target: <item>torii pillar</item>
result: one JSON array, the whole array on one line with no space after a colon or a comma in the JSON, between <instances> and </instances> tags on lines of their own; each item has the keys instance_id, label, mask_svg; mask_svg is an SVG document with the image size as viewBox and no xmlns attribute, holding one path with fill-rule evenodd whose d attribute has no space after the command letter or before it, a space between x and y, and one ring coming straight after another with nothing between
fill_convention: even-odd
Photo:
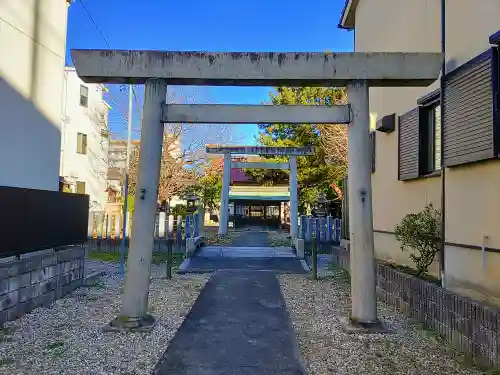
<instances>
[{"instance_id":1,"label":"torii pillar","mask_svg":"<svg viewBox=\"0 0 500 375\"><path fill-rule=\"evenodd\" d=\"M352 116L349 127L349 201L352 311L345 327L357 332L379 328L376 307L371 181L369 155L369 87L385 86L389 87L428 86L438 78L444 56L440 53L236 53L141 51L73 50L72 56L76 71L82 80L89 83L122 83L147 84L142 128L139 177L139 195L144 187L145 196L136 207L133 218L132 235L124 301L120 316L111 324L114 329L145 331L152 328L154 320L147 315L147 308L154 223L154 189L157 185L156 174L149 170L157 167L159 139L153 141L154 133L160 137L161 130L151 130L169 117L169 107L162 109L157 95L148 95L148 88L160 82L170 85L268 86L286 86L347 87ZM337 123L334 114L338 107L306 106L228 106L229 115L237 112L245 118L240 123L258 123L263 114L277 116L280 123L296 123L302 114L310 114L312 119L301 123ZM193 123L199 122L214 123L208 116L200 121L196 106L181 106L180 122ZM316 121L316 115L323 119L324 111L331 111L332 116L328 122ZM207 111L213 117L217 112ZM149 175L150 181L144 181Z\"/></svg>"}]
</instances>

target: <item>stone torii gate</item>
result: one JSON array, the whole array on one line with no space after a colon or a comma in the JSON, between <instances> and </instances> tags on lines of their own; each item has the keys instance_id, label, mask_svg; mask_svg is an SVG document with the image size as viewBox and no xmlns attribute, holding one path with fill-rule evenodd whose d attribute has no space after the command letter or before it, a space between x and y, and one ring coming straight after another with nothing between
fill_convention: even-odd
<instances>
[{"instance_id":1,"label":"stone torii gate","mask_svg":"<svg viewBox=\"0 0 500 375\"><path fill-rule=\"evenodd\" d=\"M218 154L224 154L223 184L221 195L221 203L219 229L219 235L226 235L228 230L229 206L230 174L231 167L240 168L271 169L276 169L289 170L290 211L290 234L292 238L298 238L298 203L297 162L297 156L308 156L314 154L314 147L268 147L254 146L232 147L206 147L207 153ZM256 155L277 156L287 156L289 159L288 163L247 162L232 162L231 158L232 154ZM274 123L272 121L263 123Z\"/></svg>"},{"instance_id":2,"label":"stone torii gate","mask_svg":"<svg viewBox=\"0 0 500 375\"><path fill-rule=\"evenodd\" d=\"M178 112L177 121L210 123L219 116L220 107L212 107L204 113L202 106L165 106L166 85L259 86L286 86L347 87L349 104L350 125L348 125L348 159L351 275L352 308L349 323L357 329L369 329L378 325L376 305L369 131L369 87L382 86L402 87L407 86L428 86L438 78L444 56L439 53L228 53L91 50L72 50L72 57L78 75L87 83L104 83L145 84L145 96L141 132L140 160L135 208L123 306L119 317L109 324L109 329L142 331L153 328L154 320L147 312L155 212L158 186L164 116ZM286 123L299 115L304 122L315 122L316 116L328 116L328 123L341 122L337 115L346 108L313 106L309 107L237 106L224 107L227 114L247 116L244 122L257 122L255 118L259 113Z\"/></svg>"}]
</instances>

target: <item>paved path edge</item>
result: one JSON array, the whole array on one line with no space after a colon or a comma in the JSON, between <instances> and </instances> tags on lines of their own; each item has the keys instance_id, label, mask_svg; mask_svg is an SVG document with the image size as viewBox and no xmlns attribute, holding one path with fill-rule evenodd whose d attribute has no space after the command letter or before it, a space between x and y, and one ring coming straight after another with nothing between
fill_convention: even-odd
<instances>
[{"instance_id":1,"label":"paved path edge","mask_svg":"<svg viewBox=\"0 0 500 375\"><path fill-rule=\"evenodd\" d=\"M213 278L213 274L205 283L202 289L200 289L199 293L196 299L190 308L188 313L184 317L183 321L177 329L175 333L165 347L162 354L157 361L155 366L151 374L154 375L161 375L161 365L166 358L168 348L177 335L180 330L187 324L188 318L192 313L193 309L198 302L201 294L202 294L210 280Z\"/></svg>"},{"instance_id":2,"label":"paved path edge","mask_svg":"<svg viewBox=\"0 0 500 375\"><path fill-rule=\"evenodd\" d=\"M292 317L291 317L281 285L279 278L279 274L276 274L280 288L280 294L283 301L285 305L285 311L288 318L287 322L288 328L291 333L292 337L290 337L292 344L293 356L298 362L304 375L308 375L307 366L306 362L301 352L297 334L293 325ZM299 277L304 277L304 275L296 275Z\"/></svg>"},{"instance_id":3,"label":"paved path edge","mask_svg":"<svg viewBox=\"0 0 500 375\"><path fill-rule=\"evenodd\" d=\"M301 263L304 270L304 271L309 272L310 272L310 268L307 263L306 260L302 260L304 259L300 260Z\"/></svg>"}]
</instances>

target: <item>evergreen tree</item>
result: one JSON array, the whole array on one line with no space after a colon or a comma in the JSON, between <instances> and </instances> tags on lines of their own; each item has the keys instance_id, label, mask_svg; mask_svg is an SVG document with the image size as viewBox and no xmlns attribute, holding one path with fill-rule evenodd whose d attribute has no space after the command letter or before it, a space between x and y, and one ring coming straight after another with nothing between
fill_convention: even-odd
<instances>
[{"instance_id":1,"label":"evergreen tree","mask_svg":"<svg viewBox=\"0 0 500 375\"><path fill-rule=\"evenodd\" d=\"M303 210L306 205L314 205L320 192L326 193L330 200L338 197L331 187L332 183L339 184L346 172L347 167L344 162L337 161L346 159L329 155L328 142L324 142L326 133L331 134L329 129L334 126L337 131L340 125L292 124L266 124L258 126L260 130L259 143L265 146L280 146L291 147L312 146L316 147L316 152L313 156L297 157L299 192L299 204ZM332 88L304 87L297 88L285 87L277 87L276 94L270 93L272 105L327 105L344 104L346 100L346 94L344 89ZM288 182L288 171L264 170L249 170L244 172L255 181L264 185L279 185ZM286 157L269 157L278 162L288 162ZM345 129L340 129L339 134L347 135Z\"/></svg>"}]
</instances>

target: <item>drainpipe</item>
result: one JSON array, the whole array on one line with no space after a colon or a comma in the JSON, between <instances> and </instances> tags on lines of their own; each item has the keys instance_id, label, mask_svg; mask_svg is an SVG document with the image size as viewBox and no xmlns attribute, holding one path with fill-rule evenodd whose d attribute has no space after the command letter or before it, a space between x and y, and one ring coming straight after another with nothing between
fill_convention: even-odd
<instances>
[{"instance_id":1,"label":"drainpipe","mask_svg":"<svg viewBox=\"0 0 500 375\"><path fill-rule=\"evenodd\" d=\"M446 186L445 181L446 169L444 163L444 143L445 105L444 97L445 85L446 61L446 54L442 64L442 69L440 81L440 96L441 114L440 147L441 177L441 205L440 209L441 213L440 231L441 235L441 239L439 257L441 286L445 288L445 242L446 234L445 236L446 198ZM444 55L446 52L446 0L441 0L441 51Z\"/></svg>"},{"instance_id":2,"label":"drainpipe","mask_svg":"<svg viewBox=\"0 0 500 375\"><path fill-rule=\"evenodd\" d=\"M63 97L62 99L64 104L63 113L61 124L61 144L60 167L60 173L61 177L64 177L65 170L64 166L65 158L65 146L67 127L67 108L68 92L67 94L68 86L68 72L64 66L63 75Z\"/></svg>"}]
</instances>

